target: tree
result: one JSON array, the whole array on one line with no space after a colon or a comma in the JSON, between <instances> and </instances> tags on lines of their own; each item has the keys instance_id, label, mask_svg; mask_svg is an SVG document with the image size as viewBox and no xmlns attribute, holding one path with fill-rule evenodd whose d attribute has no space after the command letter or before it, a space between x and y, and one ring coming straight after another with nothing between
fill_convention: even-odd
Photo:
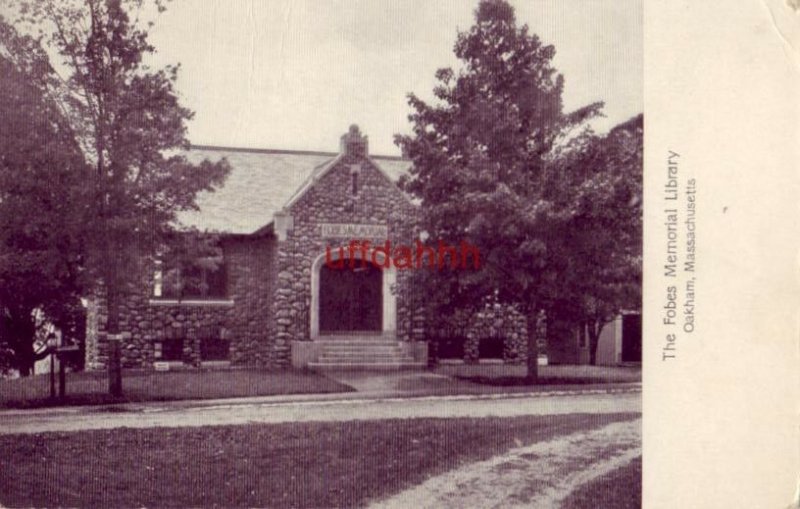
<instances>
[{"instance_id":1,"label":"tree","mask_svg":"<svg viewBox=\"0 0 800 509\"><path fill-rule=\"evenodd\" d=\"M87 183L91 190L93 228L87 228L87 271L96 288L104 290L108 309L107 331L111 334L118 333L119 308L138 264L144 257L151 256L166 242L177 228L176 215L179 211L196 208L195 198L198 192L213 189L222 184L230 168L227 162L190 164L182 152L190 146L186 137L186 123L194 116L190 110L180 105L174 86L179 70L178 64L153 71L146 63L146 58L156 50L148 41L147 25L141 27L140 16L152 9L160 13L165 9L163 1L125 0L39 0L16 2L22 23L39 31L50 49L59 56L66 75L55 93L93 171Z\"/></svg>"},{"instance_id":2,"label":"tree","mask_svg":"<svg viewBox=\"0 0 800 509\"><path fill-rule=\"evenodd\" d=\"M81 224L85 223L85 186L88 170L70 127L46 91L53 76L46 55L34 39L21 36L0 17L0 154L0 345L4 344L14 353L10 364L24 376L32 373L34 361L46 356L47 352L34 353L34 341L37 330L37 312L69 333L82 309L79 302L82 250Z\"/></svg>"},{"instance_id":3,"label":"tree","mask_svg":"<svg viewBox=\"0 0 800 509\"><path fill-rule=\"evenodd\" d=\"M140 15L165 10L162 0L4 0L18 12L18 25L35 34L61 63L46 81L47 96L57 107L74 137L84 160L92 168L82 183L87 195L83 217L91 218L81 224L81 236L84 255L81 260L81 278L85 291L104 296L108 313L106 327L109 336L118 334L120 307L130 286L136 284L141 262L155 255L181 228L176 219L178 212L196 208L195 198L198 192L213 189L222 184L230 168L227 162L190 164L182 152L189 147L185 126L194 114L180 104L174 88L180 66L174 65L153 71L145 61L155 50L148 42L147 30L153 22L141 26ZM112 394L122 391L117 355L112 355L109 363Z\"/></svg>"},{"instance_id":4,"label":"tree","mask_svg":"<svg viewBox=\"0 0 800 509\"><path fill-rule=\"evenodd\" d=\"M638 310L641 306L642 246L643 116L639 115L613 128L605 137L592 136L579 156L568 163L573 167L561 175L572 175L571 188L572 203L570 209L572 218L565 235L561 236L562 246L560 250L570 262L569 270L565 270L563 298L574 303L576 323L585 324L588 333L591 364L595 364L599 338L604 326L612 321L624 310Z\"/></svg>"},{"instance_id":5,"label":"tree","mask_svg":"<svg viewBox=\"0 0 800 509\"><path fill-rule=\"evenodd\" d=\"M457 270L415 274L426 295L439 295L438 310L451 310L477 302L485 295L495 293L501 301L518 304L526 311L528 334L528 378L536 381L542 317L565 299L564 281L568 279L571 253L562 252L574 218L574 183L582 177L580 166L568 163L585 157L594 137L586 122L600 113L603 103L593 103L572 112L564 112L561 97L565 81L552 65L555 47L543 44L526 26L517 27L513 9L505 0L482 0L475 12L475 24L468 30L458 34L454 50L462 65L458 71L447 68L436 71L435 103L428 104L410 93L412 135L396 137L396 142L413 162L410 177L401 184L421 200L421 226L433 240L456 244L465 239L480 249L481 270L472 272ZM574 172L565 179L565 172Z\"/></svg>"}]
</instances>

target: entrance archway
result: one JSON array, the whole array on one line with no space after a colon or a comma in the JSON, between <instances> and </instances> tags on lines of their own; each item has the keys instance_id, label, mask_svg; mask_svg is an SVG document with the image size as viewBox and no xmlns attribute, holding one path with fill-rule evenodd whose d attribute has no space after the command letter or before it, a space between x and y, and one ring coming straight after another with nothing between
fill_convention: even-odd
<instances>
[{"instance_id":1,"label":"entrance archway","mask_svg":"<svg viewBox=\"0 0 800 509\"><path fill-rule=\"evenodd\" d=\"M382 278L381 269L369 262L359 263L351 268L348 263L341 268L333 268L323 264L320 270L319 309L319 326L320 334L351 332L373 332L380 333L382 329Z\"/></svg>"},{"instance_id":2,"label":"entrance archway","mask_svg":"<svg viewBox=\"0 0 800 509\"><path fill-rule=\"evenodd\" d=\"M396 280L396 271L394 267L381 269L366 261L362 266L360 252L355 252L354 270L349 268L349 258L345 262L345 267L341 269L325 268L326 254L322 253L313 261L311 273L311 300L309 309L310 321L310 335L312 340L319 339L320 335L327 333L361 331L390 336L396 335L396 297L393 290ZM340 317L345 313L351 313L360 309L366 311L366 316L362 317L335 318L336 314ZM335 261L340 259L339 249L331 249L330 260ZM377 263L383 264L382 253L377 253ZM355 303L347 304L342 300L355 297ZM344 327L355 327L348 330ZM323 312L326 316L322 318Z\"/></svg>"}]
</instances>

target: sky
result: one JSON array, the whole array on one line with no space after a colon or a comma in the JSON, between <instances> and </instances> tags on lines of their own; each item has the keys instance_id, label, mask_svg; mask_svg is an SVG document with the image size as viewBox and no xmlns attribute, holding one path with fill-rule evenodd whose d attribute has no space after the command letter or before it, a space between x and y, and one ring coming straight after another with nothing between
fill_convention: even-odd
<instances>
[{"instance_id":1,"label":"sky","mask_svg":"<svg viewBox=\"0 0 800 509\"><path fill-rule=\"evenodd\" d=\"M195 144L277 149L337 151L339 137L355 122L369 138L371 154L400 155L392 135L409 132L407 95L410 91L427 100L431 98L436 68L459 66L452 51L457 32L471 27L477 0L173 0L150 31L150 40L158 51L151 61L152 65L182 64L177 86L183 104L196 112L189 126L189 140ZM568 111L598 100L605 101L605 117L594 123L600 133L643 111L643 45L641 0L512 0L519 25L527 23L531 31L556 48L555 66L565 77L564 106Z\"/></svg>"}]
</instances>

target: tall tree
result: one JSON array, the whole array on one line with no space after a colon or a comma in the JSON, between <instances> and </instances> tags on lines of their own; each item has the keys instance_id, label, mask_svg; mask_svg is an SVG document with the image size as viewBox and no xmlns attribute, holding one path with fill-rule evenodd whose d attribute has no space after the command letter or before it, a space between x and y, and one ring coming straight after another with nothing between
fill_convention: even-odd
<instances>
[{"instance_id":1,"label":"tall tree","mask_svg":"<svg viewBox=\"0 0 800 509\"><path fill-rule=\"evenodd\" d=\"M642 249L643 116L639 115L613 128L606 136L592 136L577 157L569 158L558 184L570 186L561 193L569 197L570 201L567 207L572 215L566 230L559 238L560 250L569 264L564 272L561 296L563 300L569 299L576 323L585 324L589 341L590 363L595 365L600 335L604 327L624 311L635 311L641 308Z\"/></svg>"},{"instance_id":2,"label":"tall tree","mask_svg":"<svg viewBox=\"0 0 800 509\"><path fill-rule=\"evenodd\" d=\"M563 172L577 171L578 166L565 163L583 157L594 138L586 122L600 113L603 103L593 103L572 112L564 112L562 101L564 79L552 65L555 47L543 44L525 25L517 27L513 8L504 0L482 0L475 12L475 24L468 30L458 34L454 50L462 65L457 71L447 68L436 71L438 84L434 89L435 102L429 104L410 94L412 135L396 137L396 142L413 162L410 177L402 184L422 200L422 226L434 241L442 240L451 244L466 240L480 249L481 270L472 272L455 270L417 274L418 282L440 297L440 309L450 310L476 302L483 296L494 292L502 301L519 304L525 310L528 324L528 377L534 382L538 375L538 348L544 315L560 302L565 293L562 286L570 267L563 236L568 233L574 214L574 190L564 182L574 182L579 173L565 180Z\"/></svg>"},{"instance_id":3,"label":"tall tree","mask_svg":"<svg viewBox=\"0 0 800 509\"><path fill-rule=\"evenodd\" d=\"M147 30L153 23L140 23L140 15L165 10L164 2L139 0L23 0L15 2L21 15L19 21L39 31L50 49L60 57L65 76L56 95L77 137L83 153L93 170L87 183L91 190L93 225L88 231L86 267L93 281L101 282L107 298L108 314L107 328L109 333L118 333L119 308L136 265L144 255L152 255L169 238L176 227L176 215L178 211L196 208L195 198L198 192L220 186L230 169L227 162L190 164L181 151L189 146L186 136L186 124L194 114L181 105L174 87L180 67L176 65L153 71L145 61L156 50L148 41Z\"/></svg>"},{"instance_id":4,"label":"tall tree","mask_svg":"<svg viewBox=\"0 0 800 509\"><path fill-rule=\"evenodd\" d=\"M46 55L34 39L21 36L0 16L0 150L0 341L13 351L12 366L24 377L32 372L34 362L47 353L34 353L34 341L37 330L37 313L65 328L80 315L81 308L79 299L83 250L82 225L87 221L85 184L88 170L69 124L48 94L53 74Z\"/></svg>"}]
</instances>

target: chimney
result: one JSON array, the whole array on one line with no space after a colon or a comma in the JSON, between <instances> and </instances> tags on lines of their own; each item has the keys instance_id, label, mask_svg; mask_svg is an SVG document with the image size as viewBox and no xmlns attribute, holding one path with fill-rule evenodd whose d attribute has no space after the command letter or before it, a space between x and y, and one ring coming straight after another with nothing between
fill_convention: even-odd
<instances>
[{"instance_id":1,"label":"chimney","mask_svg":"<svg viewBox=\"0 0 800 509\"><path fill-rule=\"evenodd\" d=\"M365 158L368 154L368 138L362 135L357 125L353 124L350 127L348 132L341 136L340 146L340 150L342 154L356 158Z\"/></svg>"}]
</instances>

